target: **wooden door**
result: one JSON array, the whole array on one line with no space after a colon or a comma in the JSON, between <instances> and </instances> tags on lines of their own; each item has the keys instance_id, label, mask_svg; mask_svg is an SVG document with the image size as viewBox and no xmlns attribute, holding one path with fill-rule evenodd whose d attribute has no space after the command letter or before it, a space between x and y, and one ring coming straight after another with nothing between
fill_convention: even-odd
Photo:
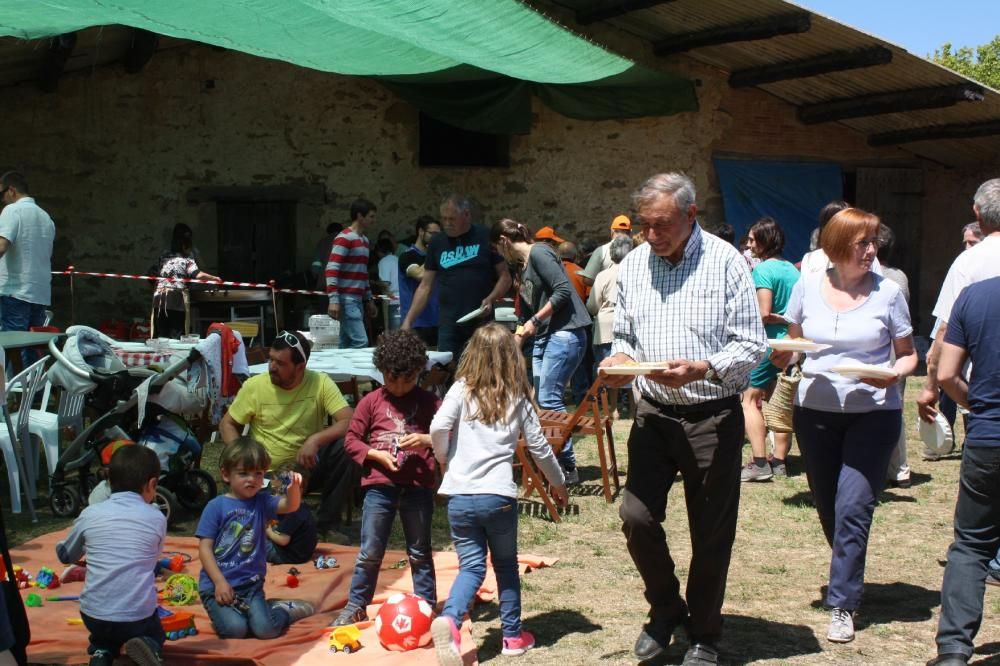
<instances>
[{"instance_id":1,"label":"wooden door","mask_svg":"<svg viewBox=\"0 0 1000 666\"><path fill-rule=\"evenodd\" d=\"M221 201L217 203L219 272L228 280L266 283L272 279L281 281L283 277L295 274L295 234L296 202L273 201L255 202Z\"/></svg>"},{"instance_id":2,"label":"wooden door","mask_svg":"<svg viewBox=\"0 0 1000 666\"><path fill-rule=\"evenodd\" d=\"M859 168L857 172L856 198L855 205L878 215L883 223L889 226L896 235L895 264L906 273L909 282L911 314L914 328L918 330L920 315L917 307L920 302L920 281L919 277L922 233L922 207L924 172L920 169L896 168Z\"/></svg>"}]
</instances>

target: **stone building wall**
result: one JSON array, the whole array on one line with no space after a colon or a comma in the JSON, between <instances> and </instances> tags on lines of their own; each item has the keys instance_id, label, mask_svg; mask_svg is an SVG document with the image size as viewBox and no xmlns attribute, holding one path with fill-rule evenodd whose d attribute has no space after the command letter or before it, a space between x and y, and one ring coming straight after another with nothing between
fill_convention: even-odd
<instances>
[{"instance_id":1,"label":"stone building wall","mask_svg":"<svg viewBox=\"0 0 1000 666\"><path fill-rule=\"evenodd\" d=\"M608 220L628 208L630 192L649 174L668 169L686 170L697 183L704 222L722 219L722 205L711 164L713 155L837 161L846 167L861 164L903 164L936 170L898 149L868 149L862 136L838 125L805 127L795 121L794 108L760 91L732 91L719 72L696 68L700 111L663 118L598 122L570 121L535 101L531 134L511 137L510 168L422 168L418 166L417 111L372 80L337 76L196 44L157 53L140 75L129 75L116 65L65 75L56 94L40 94L29 84L6 90L0 101L6 130L0 137L0 163L25 171L38 202L54 216L58 231L54 268L72 264L82 270L144 272L155 260L176 221L191 224L207 272L217 270L215 204L188 201L190 189L207 186L320 186L326 203L300 203L296 229L298 269L307 268L316 242L330 221L346 222L349 203L361 194L379 205L379 228L389 228L402 238L418 214L436 213L439 200L450 191L469 192L481 202L487 221L508 215L535 228L549 223L571 238L605 237ZM150 286L138 283L80 278L76 288L77 319L88 324L109 316L140 317L148 313ZM68 314L68 290L62 278L55 278L56 310ZM933 198L934 211L949 206L947 193Z\"/></svg>"}]
</instances>

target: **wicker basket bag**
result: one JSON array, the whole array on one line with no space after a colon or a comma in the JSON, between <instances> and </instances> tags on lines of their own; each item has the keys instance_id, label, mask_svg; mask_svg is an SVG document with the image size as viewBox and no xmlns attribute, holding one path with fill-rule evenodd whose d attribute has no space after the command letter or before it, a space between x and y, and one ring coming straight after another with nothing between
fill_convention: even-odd
<instances>
[{"instance_id":1,"label":"wicker basket bag","mask_svg":"<svg viewBox=\"0 0 1000 666\"><path fill-rule=\"evenodd\" d=\"M796 364L787 372L783 372L778 375L776 385L769 400L763 405L762 412L767 430L779 433L789 433L793 431L792 420L792 412L794 400L798 385L801 379L801 368Z\"/></svg>"}]
</instances>

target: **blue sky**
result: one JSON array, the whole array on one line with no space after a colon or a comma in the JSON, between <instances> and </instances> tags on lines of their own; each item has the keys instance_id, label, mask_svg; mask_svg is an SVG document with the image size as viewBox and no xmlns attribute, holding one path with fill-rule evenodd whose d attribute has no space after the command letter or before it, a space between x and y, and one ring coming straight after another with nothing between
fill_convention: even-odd
<instances>
[{"instance_id":1,"label":"blue sky","mask_svg":"<svg viewBox=\"0 0 1000 666\"><path fill-rule=\"evenodd\" d=\"M915 55L926 57L947 41L956 46L975 46L991 41L1000 31L1000 0L791 0L815 12L902 46Z\"/></svg>"}]
</instances>

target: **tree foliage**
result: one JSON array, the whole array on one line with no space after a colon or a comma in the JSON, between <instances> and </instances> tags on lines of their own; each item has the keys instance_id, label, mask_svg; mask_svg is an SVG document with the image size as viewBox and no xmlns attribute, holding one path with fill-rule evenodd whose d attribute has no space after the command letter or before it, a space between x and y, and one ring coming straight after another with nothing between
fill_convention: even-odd
<instances>
[{"instance_id":1,"label":"tree foliage","mask_svg":"<svg viewBox=\"0 0 1000 666\"><path fill-rule=\"evenodd\" d=\"M976 47L960 47L955 49L951 43L945 43L940 49L936 49L931 59L935 62L945 66L963 75L976 80L994 89L1000 89L1000 34L990 42Z\"/></svg>"}]
</instances>

